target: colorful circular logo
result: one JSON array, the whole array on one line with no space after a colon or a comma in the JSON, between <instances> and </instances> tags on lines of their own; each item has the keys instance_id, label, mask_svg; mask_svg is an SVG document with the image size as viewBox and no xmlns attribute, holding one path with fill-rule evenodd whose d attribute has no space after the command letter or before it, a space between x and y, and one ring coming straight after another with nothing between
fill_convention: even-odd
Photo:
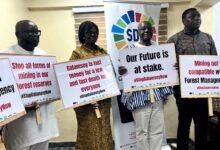
<instances>
[{"instance_id":1,"label":"colorful circular logo","mask_svg":"<svg viewBox=\"0 0 220 150\"><path fill-rule=\"evenodd\" d=\"M152 41L156 42L156 30L154 21L152 17L150 15L149 17L142 14L133 10L129 10L131 11L127 11L127 13L123 15L118 19L116 24L113 24L111 32L113 33L113 38L116 45L116 46L119 50L131 47L133 47L134 43L138 42L139 38L138 34L137 29L139 22L146 21L150 22L152 26L153 30L153 34Z\"/></svg>"}]
</instances>

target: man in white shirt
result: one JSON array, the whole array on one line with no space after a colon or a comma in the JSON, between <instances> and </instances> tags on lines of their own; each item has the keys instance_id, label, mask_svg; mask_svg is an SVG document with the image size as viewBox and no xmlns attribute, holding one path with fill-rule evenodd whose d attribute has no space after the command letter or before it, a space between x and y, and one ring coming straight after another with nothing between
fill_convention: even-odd
<instances>
[{"instance_id":1,"label":"man in white shirt","mask_svg":"<svg viewBox=\"0 0 220 150\"><path fill-rule=\"evenodd\" d=\"M52 103L48 103L40 106L35 103L28 106L25 106L27 113L26 115L6 125L4 131L5 141L5 145L7 150L48 150L48 140L55 137L59 136L56 118L55 115L55 111L54 107ZM15 28L16 32L15 32L17 39L17 44L5 50L1 51L1 53L20 54L43 55L47 54L42 50L37 47L39 42L39 38L41 34L41 32L35 23L29 20L23 20L18 22L17 23ZM35 111L38 109L41 114L41 124L36 123Z\"/></svg>"}]
</instances>

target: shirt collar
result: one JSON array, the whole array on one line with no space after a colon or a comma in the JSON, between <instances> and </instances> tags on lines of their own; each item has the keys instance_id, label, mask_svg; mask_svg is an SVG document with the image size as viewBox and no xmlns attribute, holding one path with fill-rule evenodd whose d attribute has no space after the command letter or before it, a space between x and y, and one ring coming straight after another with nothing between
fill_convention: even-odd
<instances>
[{"instance_id":1,"label":"shirt collar","mask_svg":"<svg viewBox=\"0 0 220 150\"><path fill-rule=\"evenodd\" d=\"M96 50L92 50L83 45L81 47L85 50L91 53L95 53L99 51L99 48L98 45Z\"/></svg>"},{"instance_id":2,"label":"shirt collar","mask_svg":"<svg viewBox=\"0 0 220 150\"><path fill-rule=\"evenodd\" d=\"M195 35L200 33L200 32L199 28L195 33L191 33L187 32L184 30L183 29L184 34L189 35Z\"/></svg>"},{"instance_id":3,"label":"shirt collar","mask_svg":"<svg viewBox=\"0 0 220 150\"><path fill-rule=\"evenodd\" d=\"M28 51L23 48L19 45L16 45L15 47L17 52L21 54L31 54L29 55L34 54L34 51L30 52L32 51Z\"/></svg>"}]
</instances>

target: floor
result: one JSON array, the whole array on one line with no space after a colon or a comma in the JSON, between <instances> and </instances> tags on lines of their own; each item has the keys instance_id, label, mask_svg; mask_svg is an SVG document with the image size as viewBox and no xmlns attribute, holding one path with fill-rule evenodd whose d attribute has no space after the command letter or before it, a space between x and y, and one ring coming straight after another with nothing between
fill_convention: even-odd
<instances>
[{"instance_id":1,"label":"floor","mask_svg":"<svg viewBox=\"0 0 220 150\"><path fill-rule=\"evenodd\" d=\"M50 143L49 146L49 150L75 150L74 145L75 147L75 143L73 142L64 142L62 143Z\"/></svg>"},{"instance_id":2,"label":"floor","mask_svg":"<svg viewBox=\"0 0 220 150\"><path fill-rule=\"evenodd\" d=\"M51 143L49 147L49 150L75 150L74 145L74 143L61 143L63 144L55 143L57 144ZM176 145L177 144L174 143L170 144L170 146L171 150L176 150ZM190 142L189 146L189 150L194 150L194 144ZM2 143L0 143L0 150L5 150L5 149ZM216 149L211 149L214 150L218 150Z\"/></svg>"},{"instance_id":3,"label":"floor","mask_svg":"<svg viewBox=\"0 0 220 150\"><path fill-rule=\"evenodd\" d=\"M58 143L54 144L52 143L51 145L50 143L49 150L75 150L74 145L75 144L69 144L65 143L63 144L56 144ZM5 149L2 143L0 143L0 150L5 150ZM172 145L170 146L171 148L171 150L176 150L175 145L174 143L172 147ZM193 145L190 145L190 149L188 150L194 150ZM170 150L170 147L169 149Z\"/></svg>"},{"instance_id":4,"label":"floor","mask_svg":"<svg viewBox=\"0 0 220 150\"><path fill-rule=\"evenodd\" d=\"M75 148L71 147L59 147L55 148L49 148L49 150L75 150Z\"/></svg>"},{"instance_id":5,"label":"floor","mask_svg":"<svg viewBox=\"0 0 220 150\"><path fill-rule=\"evenodd\" d=\"M74 145L73 143L72 147L67 147L69 146L64 144L66 143L62 144L64 145L60 144L57 145L57 143L55 144L50 144L50 146L49 150L75 150ZM176 150L176 145L174 142L172 145L166 146L161 149L163 150ZM193 145L193 143L188 146L190 147L189 150L194 150Z\"/></svg>"}]
</instances>

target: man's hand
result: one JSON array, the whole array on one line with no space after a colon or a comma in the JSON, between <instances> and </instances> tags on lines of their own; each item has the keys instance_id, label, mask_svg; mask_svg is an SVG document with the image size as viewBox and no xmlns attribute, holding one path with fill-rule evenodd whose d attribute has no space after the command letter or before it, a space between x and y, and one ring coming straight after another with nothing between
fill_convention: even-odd
<instances>
[{"instance_id":1,"label":"man's hand","mask_svg":"<svg viewBox=\"0 0 220 150\"><path fill-rule=\"evenodd\" d=\"M174 66L176 69L177 70L179 70L179 64L177 63L175 63Z\"/></svg>"},{"instance_id":2,"label":"man's hand","mask_svg":"<svg viewBox=\"0 0 220 150\"><path fill-rule=\"evenodd\" d=\"M28 110L35 110L41 106L38 104L39 103L34 102L30 104L25 106L25 109Z\"/></svg>"},{"instance_id":3,"label":"man's hand","mask_svg":"<svg viewBox=\"0 0 220 150\"><path fill-rule=\"evenodd\" d=\"M122 75L126 74L127 73L127 69L123 66L119 66L118 71L119 74Z\"/></svg>"},{"instance_id":4,"label":"man's hand","mask_svg":"<svg viewBox=\"0 0 220 150\"><path fill-rule=\"evenodd\" d=\"M44 101L46 102L36 103L38 102L33 102L30 104L25 106L25 109L28 110L35 110L41 106L44 105L48 104L54 101Z\"/></svg>"}]
</instances>

